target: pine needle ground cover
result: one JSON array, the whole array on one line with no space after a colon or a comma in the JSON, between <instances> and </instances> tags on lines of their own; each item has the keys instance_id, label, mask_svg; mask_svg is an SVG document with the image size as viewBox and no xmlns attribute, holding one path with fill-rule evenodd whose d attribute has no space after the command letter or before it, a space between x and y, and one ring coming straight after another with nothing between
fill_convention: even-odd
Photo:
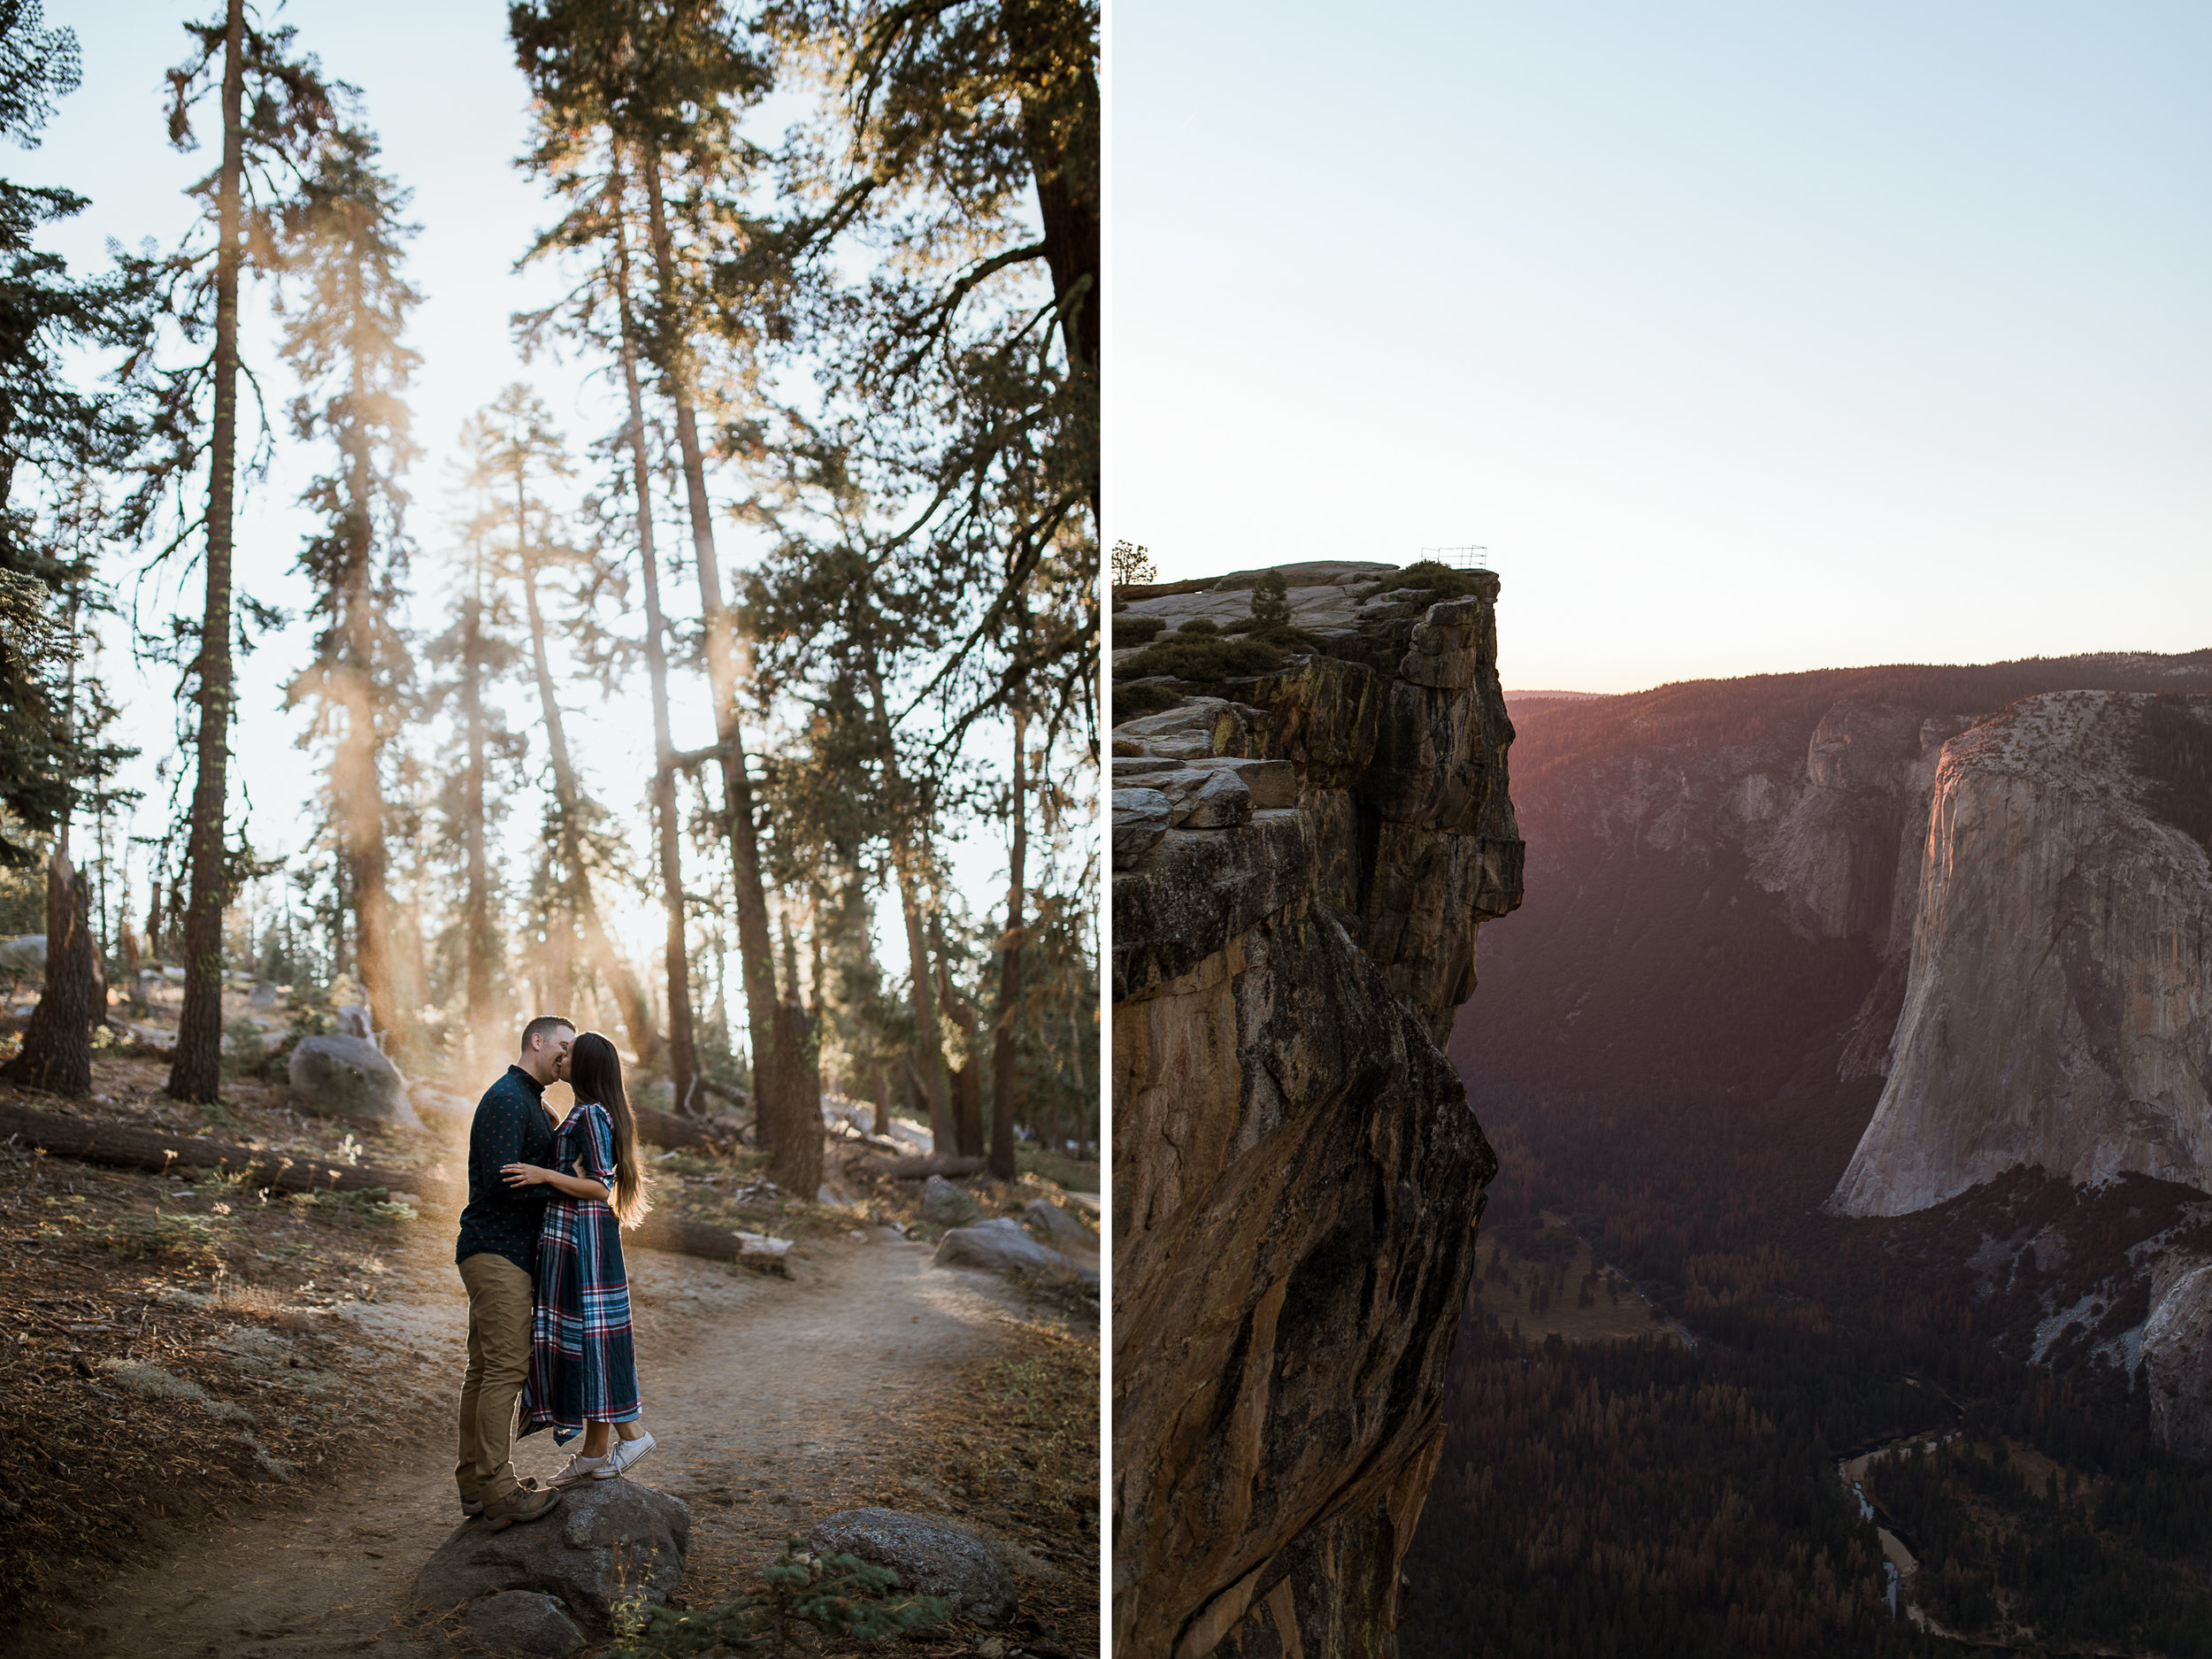
<instances>
[{"instance_id":1,"label":"pine needle ground cover","mask_svg":"<svg viewBox=\"0 0 2212 1659\"><path fill-rule=\"evenodd\" d=\"M969 1368L955 1386L918 1404L910 1422L927 1489L908 1494L918 1513L933 1499L959 1520L997 1539L1019 1586L1022 1614L1012 1634L1030 1655L1094 1655L1099 1651L1097 1586L1100 1563L1100 1351L1096 1333L1048 1319L1007 1321L1008 1347L998 1356ZM947 1655L972 1652L980 1632L955 1625L917 1634L925 1652Z\"/></svg>"},{"instance_id":2,"label":"pine needle ground cover","mask_svg":"<svg viewBox=\"0 0 2212 1659\"><path fill-rule=\"evenodd\" d=\"M71 1598L96 1588L111 1571L158 1559L211 1532L224 1515L338 1476L349 1456L438 1417L449 1405L452 1378L427 1356L365 1346L334 1308L378 1299L432 1240L407 1207L365 1195L264 1198L196 1171L194 1179L108 1171L16 1144L0 1148L0 1626L17 1632L17 1651L39 1651ZM196 1129L201 1114L157 1094L163 1069L142 1060L96 1062L96 1103L77 1102L77 1114ZM265 1130L322 1157L333 1148L273 1108L237 1102L226 1109L233 1137ZM54 1098L0 1087L0 1101L42 1111L62 1108ZM395 1148L378 1150L379 1162L399 1162Z\"/></svg>"}]
</instances>

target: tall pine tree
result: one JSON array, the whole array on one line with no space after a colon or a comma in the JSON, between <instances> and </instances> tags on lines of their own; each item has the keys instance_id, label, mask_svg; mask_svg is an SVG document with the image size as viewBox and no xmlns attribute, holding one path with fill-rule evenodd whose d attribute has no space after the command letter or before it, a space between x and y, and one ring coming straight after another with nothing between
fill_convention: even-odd
<instances>
[{"instance_id":1,"label":"tall pine tree","mask_svg":"<svg viewBox=\"0 0 2212 1659\"><path fill-rule=\"evenodd\" d=\"M196 556L205 580L200 619L184 629L180 647L194 716L195 780L189 809L186 854L190 895L181 933L186 981L168 1092L182 1101L213 1102L220 1087L223 911L241 873L227 833L229 729L234 715L234 634L238 623L232 567L239 465L240 296L246 269L273 264L275 215L296 193L336 117L334 91L313 58L296 53L293 30L260 27L244 0L229 0L220 18L185 27L193 45L186 61L170 72L169 138L179 150L197 148L193 116L212 101L221 128L220 157L214 170L191 188L204 211L178 250L144 268L159 281L164 310L184 340L185 361L165 368L147 353L131 365L132 379L153 398L152 443L139 463L142 482L127 505L127 523L158 542L157 557ZM176 503L180 526L162 538L164 502ZM204 465L204 508L189 504Z\"/></svg>"},{"instance_id":2,"label":"tall pine tree","mask_svg":"<svg viewBox=\"0 0 2212 1659\"><path fill-rule=\"evenodd\" d=\"M336 452L334 467L311 482L302 501L322 522L298 560L314 588L313 612L323 623L313 663L293 682L288 698L319 704L311 733L333 741L328 799L342 873L339 889L353 915L358 974L375 1029L396 1034L399 1025L380 756L396 725L412 667L407 646L391 620L402 599L408 557L399 475L416 455L403 394L420 357L401 342L408 313L420 298L401 273L408 196L378 165L374 136L350 127L332 134L311 176L276 216L278 267L285 280L283 353L307 390L292 405L292 426L301 440L326 439Z\"/></svg>"}]
</instances>

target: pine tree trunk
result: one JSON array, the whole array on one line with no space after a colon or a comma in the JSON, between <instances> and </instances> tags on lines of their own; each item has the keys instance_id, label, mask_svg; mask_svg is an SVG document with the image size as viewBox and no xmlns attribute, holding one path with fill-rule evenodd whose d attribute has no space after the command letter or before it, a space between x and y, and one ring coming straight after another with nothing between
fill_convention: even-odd
<instances>
[{"instance_id":1,"label":"pine tree trunk","mask_svg":"<svg viewBox=\"0 0 2212 1659\"><path fill-rule=\"evenodd\" d=\"M941 1007L963 1033L965 1059L952 1075L956 1151L962 1156L983 1156L979 1066L980 1045L978 1018L973 1006L957 994L950 979L949 959L939 916L933 912L929 925Z\"/></svg>"},{"instance_id":2,"label":"pine tree trunk","mask_svg":"<svg viewBox=\"0 0 2212 1659\"><path fill-rule=\"evenodd\" d=\"M1048 101L1023 103L1021 123L1024 150L1033 176L1048 264L1053 280L1067 355L1078 375L1094 380L1099 373L1102 316L1101 203L1098 192L1099 91L1095 74L1086 69L1076 81L1072 111ZM1018 83L1048 84L1059 78L1065 12L1056 0L1002 0L999 17ZM1100 506L1099 474L1094 449L1088 491L1094 520Z\"/></svg>"},{"instance_id":3,"label":"pine tree trunk","mask_svg":"<svg viewBox=\"0 0 2212 1659\"><path fill-rule=\"evenodd\" d=\"M716 720L738 917L739 948L753 1056L757 1120L769 1139L771 1179L811 1196L814 1186L795 1187L785 1177L819 1168L821 1128L818 1098L804 1098L805 1085L779 1013L753 801L737 710L737 665L733 627L723 600L701 448L684 365L669 365L668 387L673 402L705 626L707 660ZM658 154L649 148L641 157L653 251L663 302L674 300L673 254L663 197Z\"/></svg>"},{"instance_id":4,"label":"pine tree trunk","mask_svg":"<svg viewBox=\"0 0 2212 1659\"><path fill-rule=\"evenodd\" d=\"M933 1150L943 1151L956 1136L946 1085L946 1070L939 1029L921 909L919 862L910 826L895 818L888 834L893 868L898 888L909 950L910 995ZM865 648L864 664L876 720L886 781L895 800L904 792L879 670L872 644Z\"/></svg>"},{"instance_id":5,"label":"pine tree trunk","mask_svg":"<svg viewBox=\"0 0 2212 1659\"><path fill-rule=\"evenodd\" d=\"M227 737L234 694L231 649L231 594L238 371L238 311L242 159L243 0L228 0L222 93L224 142L219 173L213 396L204 603L196 658L197 772L191 805L188 856L191 887L182 941L186 979L168 1094L187 1102L213 1102L219 1097L221 1064L222 915L227 887L225 826L227 788Z\"/></svg>"},{"instance_id":6,"label":"pine tree trunk","mask_svg":"<svg viewBox=\"0 0 2212 1659\"><path fill-rule=\"evenodd\" d=\"M105 1013L87 909L85 883L76 873L66 853L65 843L57 849L48 864L46 899L47 949L43 991L28 1023L19 1054L0 1071L5 1081L58 1094L82 1096L91 1093L91 1032Z\"/></svg>"},{"instance_id":7,"label":"pine tree trunk","mask_svg":"<svg viewBox=\"0 0 2212 1659\"><path fill-rule=\"evenodd\" d=\"M1017 1098L1016 1025L1021 981L1021 956L1024 936L1025 859L1025 711L1018 704L1014 710L1014 758L1011 807L1012 830L1006 927L1002 946L1002 969L994 1031L993 1065L993 1116L988 1167L995 1177L1006 1181L1015 1177L1013 1125Z\"/></svg>"},{"instance_id":8,"label":"pine tree trunk","mask_svg":"<svg viewBox=\"0 0 2212 1659\"><path fill-rule=\"evenodd\" d=\"M557 856L580 935L585 960L618 1003L633 1048L642 1066L658 1064L660 1042L641 985L622 962L604 928L586 856L582 830L582 795L570 751L550 668L542 611L536 585L539 565L526 541L521 498L524 482L518 461L518 535L527 620L532 640L534 669L554 773L556 810L559 827ZM557 950L557 985L565 983L568 952Z\"/></svg>"},{"instance_id":9,"label":"pine tree trunk","mask_svg":"<svg viewBox=\"0 0 2212 1659\"><path fill-rule=\"evenodd\" d=\"M682 1113L694 1107L698 1068L690 991L664 641L665 625L660 599L650 503L650 471L636 356L635 328L629 301L631 277L624 217L623 188L618 165L612 183L622 365L628 403L630 442L647 620L645 642L654 718L656 768L652 795L665 917L664 970L667 987L667 1064L676 1110Z\"/></svg>"},{"instance_id":10,"label":"pine tree trunk","mask_svg":"<svg viewBox=\"0 0 2212 1659\"><path fill-rule=\"evenodd\" d=\"M463 783L465 847L465 948L467 1017L472 1035L479 1043L490 1041L493 1018L491 966L493 942L490 912L488 865L485 830L487 737L482 706L483 653L480 595L472 590L465 605L463 706L468 761Z\"/></svg>"},{"instance_id":11,"label":"pine tree trunk","mask_svg":"<svg viewBox=\"0 0 2212 1659\"><path fill-rule=\"evenodd\" d=\"M374 690L374 627L370 576L372 555L366 442L356 433L347 445L352 534L342 609L345 659L341 666L338 688L348 726L334 759L334 792L355 918L361 985L373 1030L396 1034L399 1017L396 990L387 849ZM368 399L357 357L351 390L354 407L359 410Z\"/></svg>"}]
</instances>

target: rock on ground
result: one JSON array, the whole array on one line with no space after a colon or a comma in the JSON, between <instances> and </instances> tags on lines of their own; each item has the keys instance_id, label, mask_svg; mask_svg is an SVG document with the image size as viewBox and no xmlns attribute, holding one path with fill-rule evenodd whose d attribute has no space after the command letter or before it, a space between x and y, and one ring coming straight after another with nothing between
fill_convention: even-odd
<instances>
[{"instance_id":1,"label":"rock on ground","mask_svg":"<svg viewBox=\"0 0 2212 1659\"><path fill-rule=\"evenodd\" d=\"M604 1630L617 1600L639 1594L648 1602L664 1603L681 1581L689 1534L689 1509L680 1500L629 1479L588 1480L566 1489L559 1507L540 1520L488 1532L473 1521L457 1529L421 1569L415 1584L419 1603L441 1611L501 1591L530 1591L557 1596L588 1625Z\"/></svg>"},{"instance_id":2,"label":"rock on ground","mask_svg":"<svg viewBox=\"0 0 2212 1659\"><path fill-rule=\"evenodd\" d=\"M932 1173L926 1182L921 1207L924 1217L933 1221L967 1222L973 1219L979 1212L976 1202L972 1195L939 1175Z\"/></svg>"},{"instance_id":3,"label":"rock on ground","mask_svg":"<svg viewBox=\"0 0 2212 1659\"><path fill-rule=\"evenodd\" d=\"M344 1035L307 1037L294 1049L288 1066L288 1080L300 1108L317 1115L355 1122L419 1128L423 1126L411 1104L403 1079L391 1060L364 1037Z\"/></svg>"},{"instance_id":4,"label":"rock on ground","mask_svg":"<svg viewBox=\"0 0 2212 1659\"><path fill-rule=\"evenodd\" d=\"M1036 1230L1094 1249L1098 1244L1097 1235L1079 1220L1048 1200L1040 1198L1032 1201L1024 1210L1023 1221Z\"/></svg>"},{"instance_id":5,"label":"rock on ground","mask_svg":"<svg viewBox=\"0 0 2212 1659\"><path fill-rule=\"evenodd\" d=\"M1002 1272L1023 1272L1049 1279L1075 1278L1087 1284L1096 1284L1096 1273L1033 1239L1018 1220L1002 1216L948 1232L941 1241L933 1265L970 1264Z\"/></svg>"},{"instance_id":6,"label":"rock on ground","mask_svg":"<svg viewBox=\"0 0 2212 1659\"><path fill-rule=\"evenodd\" d=\"M496 1653L532 1659L566 1659L583 1647L587 1639L557 1596L534 1592L510 1591L488 1595L467 1607L459 1618L467 1633Z\"/></svg>"},{"instance_id":7,"label":"rock on ground","mask_svg":"<svg viewBox=\"0 0 2212 1659\"><path fill-rule=\"evenodd\" d=\"M1017 1594L1010 1574L979 1539L959 1528L891 1509L865 1508L834 1513L813 1527L809 1541L818 1552L848 1554L898 1572L903 1589L946 1600L954 1614L989 1625L1007 1622L1016 1612Z\"/></svg>"},{"instance_id":8,"label":"rock on ground","mask_svg":"<svg viewBox=\"0 0 2212 1659\"><path fill-rule=\"evenodd\" d=\"M0 976L24 979L38 978L44 973L47 945L46 934L41 933L13 937L0 942Z\"/></svg>"}]
</instances>

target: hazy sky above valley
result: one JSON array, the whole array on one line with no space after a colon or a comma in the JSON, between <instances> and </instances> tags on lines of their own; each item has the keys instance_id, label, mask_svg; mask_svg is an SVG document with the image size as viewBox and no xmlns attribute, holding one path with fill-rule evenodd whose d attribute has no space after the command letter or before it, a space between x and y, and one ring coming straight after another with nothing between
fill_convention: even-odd
<instances>
[{"instance_id":1,"label":"hazy sky above valley","mask_svg":"<svg viewBox=\"0 0 2212 1659\"><path fill-rule=\"evenodd\" d=\"M1214 0L1120 0L1113 6L1108 534L1148 543L1165 579L1311 557L1410 561L1424 546L1486 543L1503 578L1501 655L1507 685L1618 691L1683 678L1848 664L2212 646L2212 103L2201 96L2212 12L2194 5L1622 4L1234 7Z\"/></svg>"}]
</instances>

